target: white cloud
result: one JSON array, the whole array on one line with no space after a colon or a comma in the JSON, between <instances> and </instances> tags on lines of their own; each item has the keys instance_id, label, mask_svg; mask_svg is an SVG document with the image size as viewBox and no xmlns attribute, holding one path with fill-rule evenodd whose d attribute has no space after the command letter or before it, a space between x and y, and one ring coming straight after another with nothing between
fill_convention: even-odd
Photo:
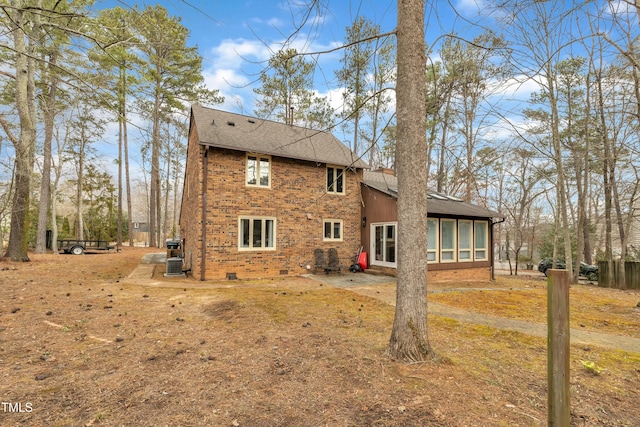
<instances>
[{"instance_id":1,"label":"white cloud","mask_svg":"<svg viewBox=\"0 0 640 427\"><path fill-rule=\"evenodd\" d=\"M253 108L253 92L251 84L251 80L237 69L221 68L223 69L211 70L204 73L205 83L207 87L220 90L219 94L225 98L224 103L215 107L217 108L250 114Z\"/></svg>"},{"instance_id":2,"label":"white cloud","mask_svg":"<svg viewBox=\"0 0 640 427\"><path fill-rule=\"evenodd\" d=\"M282 48L282 41L271 42L267 47L260 41L238 38L236 39L225 39L218 45L210 49L205 55L205 68L203 72L206 86L211 89L217 89L225 99L224 103L217 107L251 115L254 107L254 97L253 88L259 86L259 74L266 66L268 61L272 54ZM330 50L336 47L338 43L318 44L312 44L307 37L301 34L299 38L289 45L300 52L314 52ZM321 55L316 59L322 64L322 70L318 75L325 79L333 78L333 66L338 63L337 55ZM341 96L335 96L331 94L332 103L342 103ZM322 85L320 81L318 86Z\"/></svg>"},{"instance_id":3,"label":"white cloud","mask_svg":"<svg viewBox=\"0 0 640 427\"><path fill-rule=\"evenodd\" d=\"M538 81L530 78L525 78L521 76L519 77L512 78L503 83L504 93L510 97L525 100L529 100L532 93L540 91L541 87Z\"/></svg>"},{"instance_id":4,"label":"white cloud","mask_svg":"<svg viewBox=\"0 0 640 427\"><path fill-rule=\"evenodd\" d=\"M486 0L458 0L455 7L458 12L464 15L469 15L478 16L479 12L485 9L486 4Z\"/></svg>"},{"instance_id":5,"label":"white cloud","mask_svg":"<svg viewBox=\"0 0 640 427\"><path fill-rule=\"evenodd\" d=\"M239 68L248 61L255 62L268 60L269 56L268 50L263 44L258 41L240 38L238 39L225 39L217 46L211 49L207 61L212 63L212 66L216 68L220 67L229 68Z\"/></svg>"},{"instance_id":6,"label":"white cloud","mask_svg":"<svg viewBox=\"0 0 640 427\"><path fill-rule=\"evenodd\" d=\"M266 24L275 28L279 28L279 27L283 26L283 22L280 19L276 18L271 18L265 23L268 23Z\"/></svg>"}]
</instances>

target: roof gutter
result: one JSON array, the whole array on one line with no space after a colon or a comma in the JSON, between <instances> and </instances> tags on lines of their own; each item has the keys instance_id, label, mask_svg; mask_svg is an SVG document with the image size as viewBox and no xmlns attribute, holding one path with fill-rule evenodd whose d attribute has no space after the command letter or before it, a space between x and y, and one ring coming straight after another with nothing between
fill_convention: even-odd
<instances>
[{"instance_id":1,"label":"roof gutter","mask_svg":"<svg viewBox=\"0 0 640 427\"><path fill-rule=\"evenodd\" d=\"M493 218L491 218L491 233L490 231L491 242L490 247L491 271L490 276L491 274L491 281L495 281L495 271L494 236L494 226L501 223L505 222L506 218L507 217L503 217L499 220L495 222Z\"/></svg>"}]
</instances>

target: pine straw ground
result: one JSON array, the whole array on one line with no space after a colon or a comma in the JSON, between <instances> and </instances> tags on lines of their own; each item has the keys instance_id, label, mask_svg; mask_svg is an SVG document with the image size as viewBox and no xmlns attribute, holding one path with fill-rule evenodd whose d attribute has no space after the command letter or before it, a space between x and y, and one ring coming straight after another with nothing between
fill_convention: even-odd
<instances>
[{"instance_id":1,"label":"pine straw ground","mask_svg":"<svg viewBox=\"0 0 640 427\"><path fill-rule=\"evenodd\" d=\"M383 356L390 334L394 308L380 300L304 278L293 278L204 284L190 279L162 278L162 265L156 266L156 277L169 285L141 286L123 280L150 249L126 248L120 253L85 255L33 255L31 263L0 262L0 416L0 425L66 426L546 426L546 339L464 323L437 316L429 316L430 342L436 354L432 361L411 365L396 363ZM571 386L572 426L638 426L640 418L640 355L593 347L571 346ZM429 294L429 300L482 313L545 322L545 281L499 278L496 283L428 285L432 292L466 287L466 292L454 291ZM619 291L580 285L571 287L572 326L640 338L639 291ZM603 371L597 376L584 367L581 361L595 362Z\"/></svg>"}]
</instances>

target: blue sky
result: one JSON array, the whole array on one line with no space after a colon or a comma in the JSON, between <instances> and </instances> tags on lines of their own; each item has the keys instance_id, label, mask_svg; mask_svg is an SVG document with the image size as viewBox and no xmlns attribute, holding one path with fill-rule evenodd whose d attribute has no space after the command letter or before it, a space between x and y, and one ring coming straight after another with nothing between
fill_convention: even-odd
<instances>
[{"instance_id":1,"label":"blue sky","mask_svg":"<svg viewBox=\"0 0 640 427\"><path fill-rule=\"evenodd\" d=\"M190 30L189 46L197 46L203 58L203 73L207 86L211 89L218 89L225 99L224 103L215 107L224 110L253 116L255 98L253 89L259 86L259 74L272 54L282 48L286 40L300 52L316 52L329 50L343 44L347 27L359 16L364 16L380 27L382 33L394 31L397 20L397 0L320 0L320 8L313 11L302 30L289 40L295 30L302 22L311 0L169 0L150 1L119 0L98 0L96 8L119 6L124 8L136 6L140 8L158 4L166 8L170 15L181 17L181 23ZM427 31L426 41L431 44L455 28L458 33L470 37L482 28L474 24L480 18L479 13L485 0L437 0L427 2L425 16ZM335 79L334 70L340 67L341 51L319 55L314 88L321 96L327 96L332 106L338 110L342 103L342 92ZM347 143L349 138L336 128L335 136ZM133 136L134 142L144 140L145 135ZM113 151L113 147L102 152L109 157ZM115 137L106 136L105 140L116 141ZM115 126L108 134L115 135Z\"/></svg>"},{"instance_id":2,"label":"blue sky","mask_svg":"<svg viewBox=\"0 0 640 427\"><path fill-rule=\"evenodd\" d=\"M135 2L128 0L110 0L97 5L114 4L127 7L137 4L140 8L150 4L159 4L166 8L171 15L180 17L183 25L190 30L190 45L197 45L204 60L204 74L207 85L213 89L219 89L225 97L225 103L217 108L252 115L254 100L253 91L261 69L272 54L282 47L283 43L303 20L303 13L309 0L207 0L162 0L155 2ZM363 16L380 25L382 32L392 31L396 25L396 0L324 0L321 9L312 13L303 30L292 39L291 45L303 52L322 51L341 45L345 35L345 29L358 16ZM473 20L478 14L478 0L437 1L438 10L427 10L428 27L433 39L451 30L453 21L469 28L469 23L462 18ZM315 89L322 95L327 95L334 106L340 105L341 97L332 72L339 66L340 52L320 56Z\"/></svg>"}]
</instances>

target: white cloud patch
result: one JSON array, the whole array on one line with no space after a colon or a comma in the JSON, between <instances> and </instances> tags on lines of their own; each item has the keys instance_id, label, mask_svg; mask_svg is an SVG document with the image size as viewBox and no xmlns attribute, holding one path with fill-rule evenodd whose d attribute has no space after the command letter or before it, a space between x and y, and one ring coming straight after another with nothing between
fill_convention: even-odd
<instances>
[{"instance_id":1,"label":"white cloud patch","mask_svg":"<svg viewBox=\"0 0 640 427\"><path fill-rule=\"evenodd\" d=\"M504 85L504 92L511 97L523 100L529 100L532 93L541 91L541 87L539 83L533 79L528 79L514 78L508 80Z\"/></svg>"},{"instance_id":2,"label":"white cloud patch","mask_svg":"<svg viewBox=\"0 0 640 427\"><path fill-rule=\"evenodd\" d=\"M458 12L464 15L471 15L475 16L479 14L483 10L485 9L486 4L486 0L458 0L455 7Z\"/></svg>"},{"instance_id":3,"label":"white cloud patch","mask_svg":"<svg viewBox=\"0 0 640 427\"><path fill-rule=\"evenodd\" d=\"M263 61L268 60L269 54L264 45L258 41L247 40L241 38L239 39L225 39L217 46L211 49L208 60L213 63L213 67L238 68L248 61Z\"/></svg>"},{"instance_id":4,"label":"white cloud patch","mask_svg":"<svg viewBox=\"0 0 640 427\"><path fill-rule=\"evenodd\" d=\"M266 66L271 55L282 48L283 41L272 42L267 47L261 41L239 38L235 39L225 39L219 44L208 51L205 55L205 68L203 72L206 86L211 89L217 89L225 99L224 103L218 107L227 110L251 114L255 103L253 88L259 87L259 74ZM318 75L319 80L333 79L333 68L339 59L339 53L314 56L306 56L307 60L317 60L321 70ZM313 44L303 33L297 39L288 46L302 52L319 52L333 49L340 44L333 42L325 44ZM332 104L342 102L341 97L331 93ZM318 86L323 84L319 81Z\"/></svg>"}]
</instances>

